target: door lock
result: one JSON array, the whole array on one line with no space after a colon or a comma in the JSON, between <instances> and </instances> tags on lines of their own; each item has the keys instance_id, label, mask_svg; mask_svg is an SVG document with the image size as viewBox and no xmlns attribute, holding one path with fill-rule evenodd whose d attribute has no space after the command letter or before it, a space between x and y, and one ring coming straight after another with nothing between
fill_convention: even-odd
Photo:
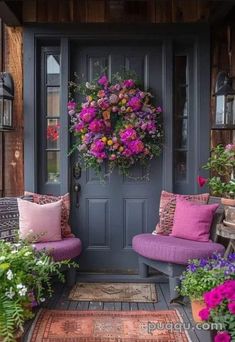
<instances>
[{"instance_id":1,"label":"door lock","mask_svg":"<svg viewBox=\"0 0 235 342\"><path fill-rule=\"evenodd\" d=\"M73 167L73 176L75 180L77 180L81 178L81 167L78 162L76 162Z\"/></svg>"},{"instance_id":2,"label":"door lock","mask_svg":"<svg viewBox=\"0 0 235 342\"><path fill-rule=\"evenodd\" d=\"M78 209L80 205L79 202L79 194L81 190L81 185L78 183L77 182L74 186L74 192L76 193L75 196L75 204Z\"/></svg>"}]
</instances>

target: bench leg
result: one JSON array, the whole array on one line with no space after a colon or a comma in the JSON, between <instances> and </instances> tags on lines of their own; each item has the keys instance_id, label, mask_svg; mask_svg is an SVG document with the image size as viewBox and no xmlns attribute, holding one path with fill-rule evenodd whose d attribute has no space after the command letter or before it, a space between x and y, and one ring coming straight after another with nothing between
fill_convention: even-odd
<instances>
[{"instance_id":1,"label":"bench leg","mask_svg":"<svg viewBox=\"0 0 235 342\"><path fill-rule=\"evenodd\" d=\"M140 258L139 260L139 273L140 277L144 278L148 277L148 265L146 265Z\"/></svg>"},{"instance_id":2,"label":"bench leg","mask_svg":"<svg viewBox=\"0 0 235 342\"><path fill-rule=\"evenodd\" d=\"M68 287L70 287L75 286L73 285L77 282L76 281L77 272L75 268L71 266L70 269L69 267L66 273L66 283Z\"/></svg>"},{"instance_id":3,"label":"bench leg","mask_svg":"<svg viewBox=\"0 0 235 342\"><path fill-rule=\"evenodd\" d=\"M170 301L172 301L180 296L178 292L175 288L180 285L180 281L179 277L169 277L169 281L170 293Z\"/></svg>"}]
</instances>

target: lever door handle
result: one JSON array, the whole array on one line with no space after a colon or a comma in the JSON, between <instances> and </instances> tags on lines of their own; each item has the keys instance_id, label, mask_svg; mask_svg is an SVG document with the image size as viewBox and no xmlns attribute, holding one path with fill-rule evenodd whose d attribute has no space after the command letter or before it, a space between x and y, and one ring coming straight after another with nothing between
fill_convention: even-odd
<instances>
[{"instance_id":1,"label":"lever door handle","mask_svg":"<svg viewBox=\"0 0 235 342\"><path fill-rule=\"evenodd\" d=\"M75 204L78 209L80 205L79 202L79 194L81 190L81 185L78 183L77 182L74 186L74 190L76 194L76 204Z\"/></svg>"}]
</instances>

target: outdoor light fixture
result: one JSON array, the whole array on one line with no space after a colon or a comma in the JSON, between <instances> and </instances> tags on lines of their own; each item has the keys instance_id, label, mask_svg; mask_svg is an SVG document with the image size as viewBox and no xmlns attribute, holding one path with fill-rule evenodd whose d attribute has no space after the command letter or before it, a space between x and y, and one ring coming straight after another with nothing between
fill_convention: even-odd
<instances>
[{"instance_id":1,"label":"outdoor light fixture","mask_svg":"<svg viewBox=\"0 0 235 342\"><path fill-rule=\"evenodd\" d=\"M223 72L219 72L217 76L214 96L216 97L215 120L215 124L213 128L218 129L235 129L235 91L232 87L232 80L227 73Z\"/></svg>"},{"instance_id":2,"label":"outdoor light fixture","mask_svg":"<svg viewBox=\"0 0 235 342\"><path fill-rule=\"evenodd\" d=\"M13 130L13 107L14 89L13 82L12 78L10 74L5 72L1 72L3 73L0 73L0 131L9 131Z\"/></svg>"}]
</instances>

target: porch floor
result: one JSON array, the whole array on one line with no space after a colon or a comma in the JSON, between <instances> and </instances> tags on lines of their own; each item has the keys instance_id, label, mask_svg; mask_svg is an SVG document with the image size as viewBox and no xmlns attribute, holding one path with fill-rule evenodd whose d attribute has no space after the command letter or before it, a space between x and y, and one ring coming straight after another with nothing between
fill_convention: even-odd
<instances>
[{"instance_id":1,"label":"porch floor","mask_svg":"<svg viewBox=\"0 0 235 342\"><path fill-rule=\"evenodd\" d=\"M131 310L147 310L151 311L156 310L177 309L180 313L183 319L183 322L188 325L190 323L191 328L188 332L192 342L211 342L209 331L202 331L195 328L194 322L192 316L190 304L185 305L175 304L170 304L169 298L169 287L168 283L156 283L156 287L158 295L158 302L153 304L151 303L139 303L117 302L89 302L73 301L68 299L68 296L71 289L65 285L61 284L56 284L54 295L42 307L50 309L73 310L124 310L122 311ZM28 335L31 324L28 324L25 335L22 342L31 342L27 339Z\"/></svg>"}]
</instances>

